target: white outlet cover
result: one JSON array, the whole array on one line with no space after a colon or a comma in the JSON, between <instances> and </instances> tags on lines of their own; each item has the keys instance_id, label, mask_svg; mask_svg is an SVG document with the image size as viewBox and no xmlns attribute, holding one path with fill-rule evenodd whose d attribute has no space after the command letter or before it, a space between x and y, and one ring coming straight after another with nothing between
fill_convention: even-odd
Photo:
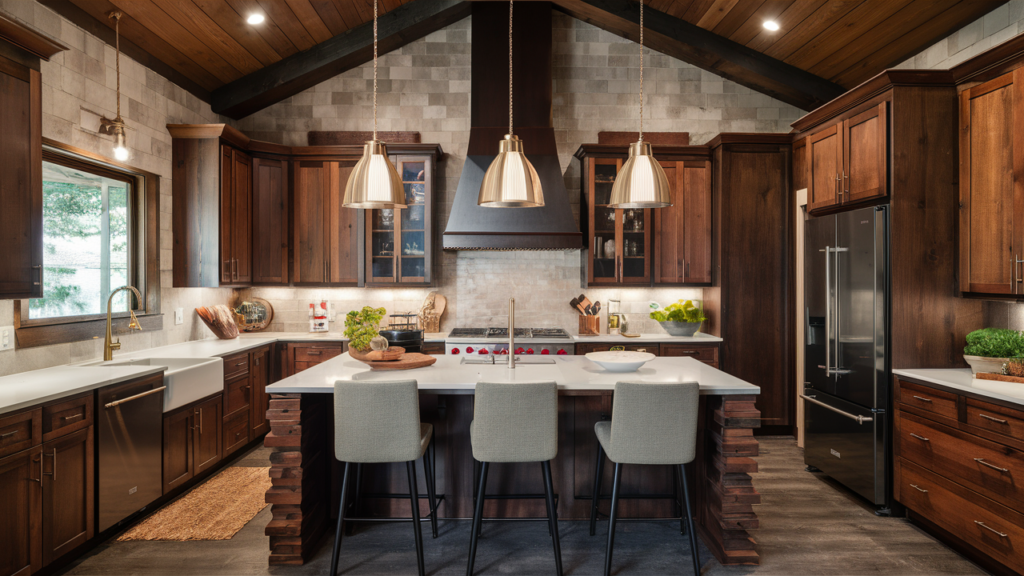
<instances>
[{"instance_id":1,"label":"white outlet cover","mask_svg":"<svg viewBox=\"0 0 1024 576\"><path fill-rule=\"evenodd\" d=\"M14 326L5 326L0 328L0 351L13 350L15 346L15 331Z\"/></svg>"},{"instance_id":2,"label":"white outlet cover","mask_svg":"<svg viewBox=\"0 0 1024 576\"><path fill-rule=\"evenodd\" d=\"M174 321L175 325L183 324L184 320L183 315L183 308L176 308L174 311Z\"/></svg>"}]
</instances>

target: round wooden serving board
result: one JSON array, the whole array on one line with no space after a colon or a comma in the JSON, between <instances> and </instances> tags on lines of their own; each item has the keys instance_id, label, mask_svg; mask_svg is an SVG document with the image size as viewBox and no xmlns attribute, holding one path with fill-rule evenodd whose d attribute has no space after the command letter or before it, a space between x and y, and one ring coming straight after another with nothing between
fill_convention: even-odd
<instances>
[{"instance_id":1,"label":"round wooden serving board","mask_svg":"<svg viewBox=\"0 0 1024 576\"><path fill-rule=\"evenodd\" d=\"M425 367L434 364L438 359L434 356L418 353L404 353L400 359L394 361L368 362L363 362L370 366L371 370L378 371L405 370Z\"/></svg>"}]
</instances>

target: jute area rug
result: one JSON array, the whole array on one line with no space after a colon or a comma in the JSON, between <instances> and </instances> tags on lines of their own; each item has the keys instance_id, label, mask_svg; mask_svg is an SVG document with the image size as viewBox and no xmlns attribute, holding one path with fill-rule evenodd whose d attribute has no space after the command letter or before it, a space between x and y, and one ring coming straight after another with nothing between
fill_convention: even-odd
<instances>
[{"instance_id":1,"label":"jute area rug","mask_svg":"<svg viewBox=\"0 0 1024 576\"><path fill-rule=\"evenodd\" d=\"M266 506L265 493L270 486L269 467L229 467L177 500L164 507L120 536L116 541L178 541L229 540Z\"/></svg>"}]
</instances>

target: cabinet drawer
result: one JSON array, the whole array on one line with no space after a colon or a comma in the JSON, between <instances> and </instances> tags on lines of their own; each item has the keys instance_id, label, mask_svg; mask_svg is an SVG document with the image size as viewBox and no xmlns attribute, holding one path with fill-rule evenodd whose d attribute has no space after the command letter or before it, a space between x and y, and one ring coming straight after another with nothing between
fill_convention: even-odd
<instances>
[{"instance_id":1,"label":"cabinet drawer","mask_svg":"<svg viewBox=\"0 0 1024 576\"><path fill-rule=\"evenodd\" d=\"M1019 551L1024 548L1024 516L909 462L902 460L900 464L898 493L902 504L965 541L969 544L1019 573L1024 572L1024 556Z\"/></svg>"},{"instance_id":2,"label":"cabinet drawer","mask_svg":"<svg viewBox=\"0 0 1024 576\"><path fill-rule=\"evenodd\" d=\"M662 343L660 346L660 355L668 357L692 357L703 362L708 364L717 365L718 361L718 346L699 345L669 344Z\"/></svg>"},{"instance_id":3,"label":"cabinet drawer","mask_svg":"<svg viewBox=\"0 0 1024 576\"><path fill-rule=\"evenodd\" d=\"M902 412L900 416L899 446L902 457L954 480L999 502L1015 508L1024 508L1024 453L953 428Z\"/></svg>"},{"instance_id":4,"label":"cabinet drawer","mask_svg":"<svg viewBox=\"0 0 1024 576\"><path fill-rule=\"evenodd\" d=\"M973 426L1001 434L1016 439L1024 439L1024 413L1011 409L998 406L981 401L967 398L966 423Z\"/></svg>"},{"instance_id":5,"label":"cabinet drawer","mask_svg":"<svg viewBox=\"0 0 1024 576\"><path fill-rule=\"evenodd\" d=\"M0 458L9 455L42 443L42 408L36 408L9 415L0 416Z\"/></svg>"},{"instance_id":6,"label":"cabinet drawer","mask_svg":"<svg viewBox=\"0 0 1024 576\"><path fill-rule=\"evenodd\" d=\"M225 381L234 376L249 372L249 354L247 352L241 354L229 357L225 357L223 360L224 365L223 368Z\"/></svg>"},{"instance_id":7,"label":"cabinet drawer","mask_svg":"<svg viewBox=\"0 0 1024 576\"><path fill-rule=\"evenodd\" d=\"M225 416L231 415L237 411L248 408L250 404L251 392L250 379L248 375L242 375L226 382L224 389L224 412Z\"/></svg>"},{"instance_id":8,"label":"cabinet drawer","mask_svg":"<svg viewBox=\"0 0 1024 576\"><path fill-rule=\"evenodd\" d=\"M297 362L307 362L316 364L337 356L341 354L342 350L340 346L329 347L327 346L302 346L294 348L294 360Z\"/></svg>"},{"instance_id":9,"label":"cabinet drawer","mask_svg":"<svg viewBox=\"0 0 1024 576\"><path fill-rule=\"evenodd\" d=\"M657 356L660 355L660 346L658 343L640 344L616 344L604 343L602 344L577 344L576 349L576 355L584 355L591 352L597 352L610 351L612 348L633 351L647 352Z\"/></svg>"},{"instance_id":10,"label":"cabinet drawer","mask_svg":"<svg viewBox=\"0 0 1024 576\"><path fill-rule=\"evenodd\" d=\"M89 392L69 399L64 399L43 406L43 440L47 441L88 427L93 423L94 396L93 392Z\"/></svg>"},{"instance_id":11,"label":"cabinet drawer","mask_svg":"<svg viewBox=\"0 0 1024 576\"><path fill-rule=\"evenodd\" d=\"M245 445L249 440L249 412L244 410L226 418L223 426L225 455L229 454Z\"/></svg>"},{"instance_id":12,"label":"cabinet drawer","mask_svg":"<svg viewBox=\"0 0 1024 576\"><path fill-rule=\"evenodd\" d=\"M958 419L957 396L950 393L909 383L899 380L899 401L905 404L943 416L953 419Z\"/></svg>"}]
</instances>

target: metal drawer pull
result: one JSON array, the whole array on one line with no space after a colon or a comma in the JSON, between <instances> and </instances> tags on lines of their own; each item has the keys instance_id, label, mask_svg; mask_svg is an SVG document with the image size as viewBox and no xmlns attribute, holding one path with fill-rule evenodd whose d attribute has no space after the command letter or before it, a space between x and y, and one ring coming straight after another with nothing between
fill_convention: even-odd
<instances>
[{"instance_id":1,"label":"metal drawer pull","mask_svg":"<svg viewBox=\"0 0 1024 576\"><path fill-rule=\"evenodd\" d=\"M975 523L983 528L992 532L1003 538L1009 537L1007 533L1001 532L988 526L982 522L976 520Z\"/></svg>"},{"instance_id":2,"label":"metal drawer pull","mask_svg":"<svg viewBox=\"0 0 1024 576\"><path fill-rule=\"evenodd\" d=\"M18 430L13 431L2 434L0 434L0 440L5 439L12 436L18 434Z\"/></svg>"},{"instance_id":3,"label":"metal drawer pull","mask_svg":"<svg viewBox=\"0 0 1024 576\"><path fill-rule=\"evenodd\" d=\"M321 355L322 353L321 351L317 350L311 350L306 352L309 355Z\"/></svg>"},{"instance_id":4,"label":"metal drawer pull","mask_svg":"<svg viewBox=\"0 0 1024 576\"><path fill-rule=\"evenodd\" d=\"M1009 422L1006 420L993 417L983 414L979 413L978 416L985 419L1002 424L1006 424Z\"/></svg>"},{"instance_id":5,"label":"metal drawer pull","mask_svg":"<svg viewBox=\"0 0 1024 576\"><path fill-rule=\"evenodd\" d=\"M237 362L236 366L242 366L246 364L246 362L247 361Z\"/></svg>"},{"instance_id":6,"label":"metal drawer pull","mask_svg":"<svg viewBox=\"0 0 1024 576\"><path fill-rule=\"evenodd\" d=\"M919 491L923 493L927 493L929 491L926 489L920 488L920 487L914 484L910 484L910 486Z\"/></svg>"},{"instance_id":7,"label":"metal drawer pull","mask_svg":"<svg viewBox=\"0 0 1024 576\"><path fill-rule=\"evenodd\" d=\"M926 442L931 440L929 438L923 437L914 433L910 433L910 436Z\"/></svg>"},{"instance_id":8,"label":"metal drawer pull","mask_svg":"<svg viewBox=\"0 0 1024 576\"><path fill-rule=\"evenodd\" d=\"M118 400L105 404L105 408L112 408L125 403L133 401L137 399L157 393L166 389L166 386L162 386L119 400Z\"/></svg>"},{"instance_id":9,"label":"metal drawer pull","mask_svg":"<svg viewBox=\"0 0 1024 576\"><path fill-rule=\"evenodd\" d=\"M61 416L62 420L67 421L68 421L83 417L83 414L74 414L76 415L66 416Z\"/></svg>"},{"instance_id":10,"label":"metal drawer pull","mask_svg":"<svg viewBox=\"0 0 1024 576\"><path fill-rule=\"evenodd\" d=\"M36 478L29 478L30 481L33 481L41 483L42 478L43 474L43 457L41 452L40 454L39 460L40 468L40 475L38 479Z\"/></svg>"},{"instance_id":11,"label":"metal drawer pull","mask_svg":"<svg viewBox=\"0 0 1024 576\"><path fill-rule=\"evenodd\" d=\"M873 417L867 417L853 414L840 410L818 400L813 397L803 394L799 395L807 401L811 402L818 405L849 418L855 420L860 424L873 421Z\"/></svg>"},{"instance_id":12,"label":"metal drawer pull","mask_svg":"<svg viewBox=\"0 0 1024 576\"><path fill-rule=\"evenodd\" d=\"M42 458L41 456L40 465L41 475L50 475L55 482L56 478L56 468L57 454L57 450L55 447L51 455L53 459L53 465L51 473L46 473L41 470L43 469L42 462ZM46 455L44 452L42 456Z\"/></svg>"},{"instance_id":13,"label":"metal drawer pull","mask_svg":"<svg viewBox=\"0 0 1024 576\"><path fill-rule=\"evenodd\" d=\"M1000 467L987 462L981 458L974 458L975 461L983 465L996 470L1004 473L1009 471L1009 469Z\"/></svg>"},{"instance_id":14,"label":"metal drawer pull","mask_svg":"<svg viewBox=\"0 0 1024 576\"><path fill-rule=\"evenodd\" d=\"M930 402L929 403L933 402L932 399L922 397L914 395L913 398L926 402Z\"/></svg>"}]
</instances>

